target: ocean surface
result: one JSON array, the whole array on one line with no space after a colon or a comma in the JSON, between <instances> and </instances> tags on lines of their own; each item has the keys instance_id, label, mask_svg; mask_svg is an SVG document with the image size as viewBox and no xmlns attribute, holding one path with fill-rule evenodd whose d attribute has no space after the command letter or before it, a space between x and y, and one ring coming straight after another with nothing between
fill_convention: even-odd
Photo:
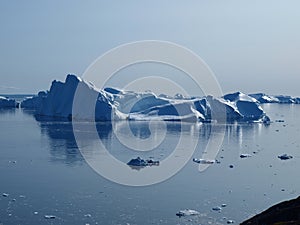
<instances>
[{"instance_id":1,"label":"ocean surface","mask_svg":"<svg viewBox=\"0 0 300 225\"><path fill-rule=\"evenodd\" d=\"M32 111L18 109L0 110L0 224L115 224L226 224L228 220L234 220L236 224L258 213L274 204L300 195L300 180L298 176L300 169L300 105L266 104L262 106L273 122L268 125L258 123L228 124L196 124L169 122L162 126L152 126L150 131L148 122L130 122L130 134L126 131L124 123L97 123L99 135L95 137L84 130L86 139L85 146L86 155L92 158L97 154L96 142L101 140L105 147L114 157L125 165L129 160L138 156L146 159L163 160L175 149L180 137L197 142L196 148L184 167L172 177L162 182L147 186L135 187L118 184L101 176L91 168L77 147L71 121L51 121L36 117ZM211 164L205 171L199 172L199 164L193 162L192 157L201 158L209 140L213 143L220 132L224 132L224 138L216 157L219 163ZM164 139L154 149L147 151L134 151L120 141L116 134L117 130L129 142L148 138L153 135L158 137L164 132ZM185 209L196 209L200 215L177 218L176 212ZM292 155L293 159L281 160L277 156L285 153ZM239 158L242 153L251 154L249 158ZM55 219L46 219L44 215L54 215ZM219 211L211 210L215 207L222 207ZM185 151L190 152L188 143ZM138 174L142 170L133 170ZM183 155L178 155L179 162Z\"/></svg>"}]
</instances>

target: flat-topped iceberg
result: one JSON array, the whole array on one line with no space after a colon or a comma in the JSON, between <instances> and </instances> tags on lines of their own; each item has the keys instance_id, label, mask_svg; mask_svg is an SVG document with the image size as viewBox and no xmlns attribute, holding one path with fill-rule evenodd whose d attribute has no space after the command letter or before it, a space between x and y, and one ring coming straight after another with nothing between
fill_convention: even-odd
<instances>
[{"instance_id":1,"label":"flat-topped iceberg","mask_svg":"<svg viewBox=\"0 0 300 225\"><path fill-rule=\"evenodd\" d=\"M37 115L72 119L89 120L104 121L125 119L134 120L165 120L169 121L208 122L215 120L223 122L230 121L246 122L257 121L269 121L269 119L259 104L259 101L255 98L239 92L226 95L222 97L216 98L212 96L200 97L185 97L178 95L171 97L162 94L158 96L150 91L144 92L138 92L119 90L114 88L108 87L102 90L98 89L92 84L74 75L68 75L65 82L53 81L50 90L46 92L41 92L36 96L26 99L21 103L21 107L35 109ZM79 93L75 91L80 89L80 95L76 95L76 104L73 102L75 94ZM87 110L90 106L94 106L93 110Z\"/></svg>"},{"instance_id":2,"label":"flat-topped iceberg","mask_svg":"<svg viewBox=\"0 0 300 225\"><path fill-rule=\"evenodd\" d=\"M0 96L0 108L14 108L18 107L18 103L15 100L7 98L8 97Z\"/></svg>"}]
</instances>

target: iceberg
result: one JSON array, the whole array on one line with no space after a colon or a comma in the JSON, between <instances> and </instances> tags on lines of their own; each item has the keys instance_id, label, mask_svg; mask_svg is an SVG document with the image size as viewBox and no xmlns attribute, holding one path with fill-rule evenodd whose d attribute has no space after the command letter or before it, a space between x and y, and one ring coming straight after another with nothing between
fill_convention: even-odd
<instances>
[{"instance_id":1,"label":"iceberg","mask_svg":"<svg viewBox=\"0 0 300 225\"><path fill-rule=\"evenodd\" d=\"M37 96L28 97L24 99L21 103L21 108L33 109L37 109L42 103L42 99L47 97L47 93L43 91L40 91Z\"/></svg>"},{"instance_id":2,"label":"iceberg","mask_svg":"<svg viewBox=\"0 0 300 225\"><path fill-rule=\"evenodd\" d=\"M248 95L256 99L259 103L263 104L264 103L271 103L288 104L300 104L300 98L298 97L294 97L287 95L267 95L263 93L257 93Z\"/></svg>"},{"instance_id":3,"label":"iceberg","mask_svg":"<svg viewBox=\"0 0 300 225\"><path fill-rule=\"evenodd\" d=\"M8 97L0 96L0 108L14 108L18 107L18 103L15 100L7 98Z\"/></svg>"},{"instance_id":4,"label":"iceberg","mask_svg":"<svg viewBox=\"0 0 300 225\"><path fill-rule=\"evenodd\" d=\"M235 110L239 112L240 116L239 120L246 121L257 121L263 119L267 119L263 110L256 99L252 97L240 92L236 92L236 93L224 95L223 98L229 101L230 101L230 103L234 105Z\"/></svg>"},{"instance_id":5,"label":"iceberg","mask_svg":"<svg viewBox=\"0 0 300 225\"><path fill-rule=\"evenodd\" d=\"M260 103L279 103L279 99L273 96L270 96L263 93L257 93L256 94L252 94L248 95L254 98Z\"/></svg>"},{"instance_id":6,"label":"iceberg","mask_svg":"<svg viewBox=\"0 0 300 225\"><path fill-rule=\"evenodd\" d=\"M255 97L239 92L228 94L222 97L205 96L203 97L185 97L179 94L172 97L162 94L158 96L150 91L141 92L137 92L121 90L111 87L107 87L100 90L92 84L74 75L69 74L64 82L54 80L51 85L50 90L45 92L41 91L35 96L26 99L21 102L21 107L35 110L36 115L42 116L72 119L104 121L119 120L157 120L174 121L197 122L210 122L214 120L221 122L249 122L258 121L263 122L270 121L268 117L260 106L259 101ZM73 103L74 97L77 89L80 89L80 95L76 95L76 104ZM95 104L95 107L92 112L86 109Z\"/></svg>"},{"instance_id":7,"label":"iceberg","mask_svg":"<svg viewBox=\"0 0 300 225\"><path fill-rule=\"evenodd\" d=\"M74 75L68 75L65 81L66 82L62 82L54 80L49 91L45 92L41 92L36 96L28 98L21 102L21 107L24 108L36 109L36 115L42 116L62 118L67 118L71 120L73 118L84 120L92 119L92 113L88 114L85 110L86 106L96 99L95 110L95 121L106 121L111 120L111 115L114 107L111 101L112 96L109 93L102 90L99 90L91 84ZM79 86L84 93L84 98L78 99L81 101L77 104L81 107L76 110L76 115L72 115L72 109L75 92Z\"/></svg>"},{"instance_id":8,"label":"iceberg","mask_svg":"<svg viewBox=\"0 0 300 225\"><path fill-rule=\"evenodd\" d=\"M284 104L291 104L295 103L295 101L293 97L289 96L281 95L276 95L278 96L274 96L279 100L279 103Z\"/></svg>"}]
</instances>

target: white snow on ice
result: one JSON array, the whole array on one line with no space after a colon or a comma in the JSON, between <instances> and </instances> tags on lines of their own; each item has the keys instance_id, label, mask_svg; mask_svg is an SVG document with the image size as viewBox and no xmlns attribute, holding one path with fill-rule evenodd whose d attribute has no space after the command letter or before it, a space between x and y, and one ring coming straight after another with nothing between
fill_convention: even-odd
<instances>
[{"instance_id":1,"label":"white snow on ice","mask_svg":"<svg viewBox=\"0 0 300 225\"><path fill-rule=\"evenodd\" d=\"M26 99L21 103L21 107L35 109L37 115L74 119L104 121L124 119L135 120L168 120L172 121L205 122L209 122L212 120L221 120L225 118L221 115L226 115L226 121L250 122L248 121L269 121L269 119L259 104L260 103L259 96L250 96L240 92L229 94L222 97L214 97L210 96L189 98L180 96L170 97L162 94L158 96L151 92L138 92L120 90L108 87L102 90L98 89L92 84L74 75L68 75L64 83L54 80L49 91L45 92L41 92L36 96ZM73 101L75 92L77 93L76 98L76 105Z\"/></svg>"}]
</instances>

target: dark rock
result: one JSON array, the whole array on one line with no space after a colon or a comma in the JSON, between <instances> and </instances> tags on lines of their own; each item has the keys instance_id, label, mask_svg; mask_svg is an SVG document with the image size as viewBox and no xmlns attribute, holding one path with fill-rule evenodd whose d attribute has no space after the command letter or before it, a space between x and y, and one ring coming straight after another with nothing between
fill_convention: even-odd
<instances>
[{"instance_id":1,"label":"dark rock","mask_svg":"<svg viewBox=\"0 0 300 225\"><path fill-rule=\"evenodd\" d=\"M273 206L265 211L241 223L241 225L271 225L275 224L282 225L299 225L300 223L300 197L296 198L298 199L288 200L290 201L285 201Z\"/></svg>"}]
</instances>

